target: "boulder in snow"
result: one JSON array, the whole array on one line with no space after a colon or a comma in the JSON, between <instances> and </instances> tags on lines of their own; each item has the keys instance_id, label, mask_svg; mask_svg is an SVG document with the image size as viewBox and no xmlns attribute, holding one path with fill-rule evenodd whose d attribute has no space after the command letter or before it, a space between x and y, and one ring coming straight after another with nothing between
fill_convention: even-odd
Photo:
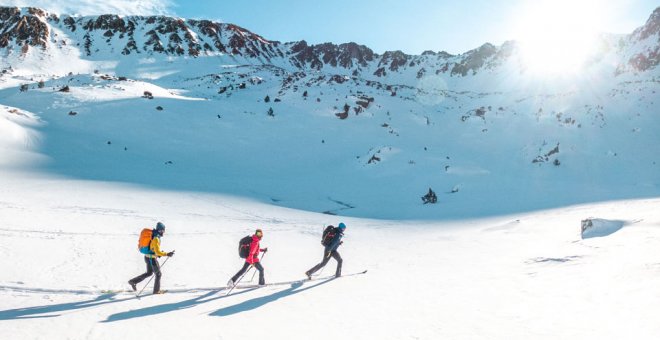
<instances>
[{"instance_id":1,"label":"boulder in snow","mask_svg":"<svg viewBox=\"0 0 660 340\"><path fill-rule=\"evenodd\" d=\"M581 221L581 233L582 239L590 238L595 237L602 237L610 235L622 228L624 225L624 221L614 220L610 220L593 218L589 218Z\"/></svg>"}]
</instances>

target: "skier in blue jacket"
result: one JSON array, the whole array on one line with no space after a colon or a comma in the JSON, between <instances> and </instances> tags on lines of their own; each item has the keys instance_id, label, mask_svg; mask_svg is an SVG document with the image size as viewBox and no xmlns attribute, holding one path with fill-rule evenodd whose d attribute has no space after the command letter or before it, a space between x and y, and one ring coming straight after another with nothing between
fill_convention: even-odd
<instances>
[{"instance_id":1,"label":"skier in blue jacket","mask_svg":"<svg viewBox=\"0 0 660 340\"><path fill-rule=\"evenodd\" d=\"M310 279L312 274L327 264L331 257L337 261L337 266L336 270L335 277L341 277L341 270L343 261L337 249L343 242L341 239L347 226L343 223L339 223L338 227L334 228L327 233L322 242L325 246L324 251L324 256L322 262L316 265L304 274Z\"/></svg>"}]
</instances>

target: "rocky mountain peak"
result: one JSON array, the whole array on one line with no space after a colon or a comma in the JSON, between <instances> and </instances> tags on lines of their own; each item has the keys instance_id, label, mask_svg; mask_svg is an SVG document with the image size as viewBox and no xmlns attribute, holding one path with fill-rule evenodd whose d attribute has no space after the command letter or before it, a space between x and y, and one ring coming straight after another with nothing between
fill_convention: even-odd
<instances>
[{"instance_id":1,"label":"rocky mountain peak","mask_svg":"<svg viewBox=\"0 0 660 340\"><path fill-rule=\"evenodd\" d=\"M206 20L194 20L163 16L122 16L110 14L95 16L56 16L38 8L0 7L0 48L6 48L8 53L29 53L31 47L39 47L38 51L47 51L69 45L79 49L86 58L94 58L98 55L104 58L120 58L124 55L158 55L187 57L216 56L230 56L248 64L266 64L289 65L295 71L321 70L326 68L334 74L383 78L399 74L412 73L418 79L432 73L460 77L474 75L484 69L496 70L518 52L516 43L509 41L498 47L488 43L459 55L452 55L446 52L425 51L420 55L409 55L401 51L388 51L380 55L367 47L353 42L340 44L326 43L311 45L304 41L284 43L269 40L237 25ZM659 61L660 31L660 6L651 15L645 25L635 30L619 48L622 67L616 72L642 71L655 67Z\"/></svg>"},{"instance_id":2,"label":"rocky mountain peak","mask_svg":"<svg viewBox=\"0 0 660 340\"><path fill-rule=\"evenodd\" d=\"M629 57L627 64L629 68L635 71L645 71L657 67L660 63L660 8L658 6L650 16L644 26L638 28L631 34L630 39L633 45L640 45L636 48L640 51ZM627 67L620 65L616 72L620 72Z\"/></svg>"},{"instance_id":3,"label":"rocky mountain peak","mask_svg":"<svg viewBox=\"0 0 660 340\"><path fill-rule=\"evenodd\" d=\"M293 44L291 50L296 66L303 67L307 65L313 69L320 69L326 65L334 67L342 67L348 69L358 66L366 67L374 59L375 55L372 50L363 45L359 45L353 42L337 45L330 43L326 43L309 46L305 40Z\"/></svg>"},{"instance_id":4,"label":"rocky mountain peak","mask_svg":"<svg viewBox=\"0 0 660 340\"><path fill-rule=\"evenodd\" d=\"M634 33L634 35L638 36L641 41L653 35L657 35L660 31L660 6L654 10L654 11L650 16L645 25L637 29ZM660 36L657 38L660 39Z\"/></svg>"},{"instance_id":5,"label":"rocky mountain peak","mask_svg":"<svg viewBox=\"0 0 660 340\"><path fill-rule=\"evenodd\" d=\"M488 60L498 53L498 48L489 43L486 43L476 49L471 50L465 53L463 59L459 62L455 64L451 71L451 75L457 75L466 76L472 70L472 74L476 74L477 70L484 66Z\"/></svg>"},{"instance_id":6,"label":"rocky mountain peak","mask_svg":"<svg viewBox=\"0 0 660 340\"><path fill-rule=\"evenodd\" d=\"M12 41L17 43L22 49L23 53L27 52L30 46L46 48L49 34L49 27L45 20L46 12L38 8L26 8L25 10L15 7L0 7L0 27L2 27L0 35L0 48L7 48Z\"/></svg>"}]
</instances>

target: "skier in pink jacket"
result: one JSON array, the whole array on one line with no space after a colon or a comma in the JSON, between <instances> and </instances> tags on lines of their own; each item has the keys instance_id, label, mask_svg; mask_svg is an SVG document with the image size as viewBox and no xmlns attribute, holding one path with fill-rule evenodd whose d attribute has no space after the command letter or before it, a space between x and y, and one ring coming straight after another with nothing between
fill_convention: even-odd
<instances>
[{"instance_id":1,"label":"skier in pink jacket","mask_svg":"<svg viewBox=\"0 0 660 340\"><path fill-rule=\"evenodd\" d=\"M261 229L257 229L252 237L252 241L250 244L250 248L249 253L243 266L228 282L228 286L234 286L239 277L245 273L249 268L250 266L254 266L259 272L259 285L265 285L264 269L259 260L259 252L267 252L268 248L260 248L259 243L263 236L263 233Z\"/></svg>"}]
</instances>

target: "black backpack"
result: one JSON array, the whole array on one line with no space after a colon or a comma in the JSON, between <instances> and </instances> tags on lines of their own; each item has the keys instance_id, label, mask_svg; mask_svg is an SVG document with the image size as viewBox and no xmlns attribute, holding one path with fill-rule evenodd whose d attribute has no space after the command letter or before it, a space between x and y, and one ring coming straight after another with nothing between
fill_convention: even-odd
<instances>
[{"instance_id":1,"label":"black backpack","mask_svg":"<svg viewBox=\"0 0 660 340\"><path fill-rule=\"evenodd\" d=\"M252 236L248 235L240 240L239 243L239 249L238 247L239 252L239 256L242 258L246 258L249 254L250 250L250 246L252 242Z\"/></svg>"},{"instance_id":2,"label":"black backpack","mask_svg":"<svg viewBox=\"0 0 660 340\"><path fill-rule=\"evenodd\" d=\"M338 232L337 228L331 225L328 225L324 230L322 236L321 244L325 246L327 246L331 244L335 237Z\"/></svg>"}]
</instances>

